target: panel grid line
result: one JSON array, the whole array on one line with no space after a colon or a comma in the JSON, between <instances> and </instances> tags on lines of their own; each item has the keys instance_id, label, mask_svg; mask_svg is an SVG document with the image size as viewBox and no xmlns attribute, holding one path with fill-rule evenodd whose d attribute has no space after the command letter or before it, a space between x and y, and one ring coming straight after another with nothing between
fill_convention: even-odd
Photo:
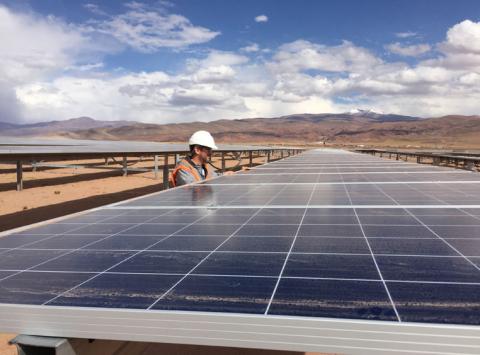
<instances>
[{"instance_id":1,"label":"panel grid line","mask_svg":"<svg viewBox=\"0 0 480 355\"><path fill-rule=\"evenodd\" d=\"M7 248L8 250L6 251L10 251L19 249L23 249L23 247L31 245L37 243L41 241L45 241L64 235L70 235L70 232L73 232L84 227L84 225L83 224L82 226L74 228L71 229L61 233L49 234L44 234L49 236L49 237L23 244L14 248ZM121 216L129 212L127 211L126 211L114 216L109 216L104 219L102 219L99 221L86 224L85 225L90 225L101 224L101 222ZM30 234L23 232L22 231L21 235L42 235L40 234ZM0 254L1 256L4 252L3 250ZM58 223L56 224L60 224L62 223Z\"/></svg>"},{"instance_id":2,"label":"panel grid line","mask_svg":"<svg viewBox=\"0 0 480 355\"><path fill-rule=\"evenodd\" d=\"M142 224L143 223L138 223L123 230L119 232L112 234L108 235L104 238L99 239L101 240L96 240L83 246L82 247L69 250L66 252L58 255L54 257L48 259L40 263L38 263L30 267L23 270L22 272L31 270L47 263L58 259L67 255L69 255L73 253L82 249L83 247L88 246L107 239L117 235L125 231L126 230L137 227L137 226ZM18 274L12 274L14 275L9 275L1 279L0 280L1 281L5 280L17 275ZM163 214L167 214L171 212L170 210L169 212Z\"/></svg>"},{"instance_id":3,"label":"panel grid line","mask_svg":"<svg viewBox=\"0 0 480 355\"><path fill-rule=\"evenodd\" d=\"M308 200L306 206L292 242L290 248L286 257L283 264L273 291L266 308L264 314L267 315L270 309L272 303L276 294L278 288L288 261L293 249L304 219L308 210L308 206L312 199L316 190L316 185L312 190Z\"/></svg>"},{"instance_id":4,"label":"panel grid line","mask_svg":"<svg viewBox=\"0 0 480 355\"><path fill-rule=\"evenodd\" d=\"M398 322L403 322L398 311L395 304L385 280L378 264L372 249L369 241L363 228L361 221L355 208L353 208L354 213L358 222L361 232L364 237L369 250L371 255L377 271L382 282L393 309L398 320ZM350 194L346 186L344 185L345 192L351 204L353 204ZM343 180L343 176L341 173L342 178Z\"/></svg>"},{"instance_id":5,"label":"panel grid line","mask_svg":"<svg viewBox=\"0 0 480 355\"><path fill-rule=\"evenodd\" d=\"M214 253L219 249L229 240L252 219L263 209L259 209L247 220L228 237L204 258L198 263L186 274L165 292L150 305L147 309L148 310L152 309L154 306L164 298L180 284L184 280L190 275L205 261ZM284 189L280 189L265 205L266 206L280 194Z\"/></svg>"},{"instance_id":6,"label":"panel grid line","mask_svg":"<svg viewBox=\"0 0 480 355\"><path fill-rule=\"evenodd\" d=\"M199 221L212 214L208 213L201 217L186 225L165 237L154 243L149 245L145 248L144 248L115 264L103 271L73 287L57 295L51 299L43 303L43 305L46 305L57 299L62 296L68 293L103 274L108 271L120 265L136 256L145 251L164 241L179 232L189 227ZM137 227L138 225L142 225L142 223L137 224L133 227ZM154 216L153 218L158 218L158 216ZM166 213L162 215L169 214Z\"/></svg>"},{"instance_id":7,"label":"panel grid line","mask_svg":"<svg viewBox=\"0 0 480 355\"><path fill-rule=\"evenodd\" d=\"M413 284L424 284L447 285L465 285L480 286L480 282L443 281L425 280L412 280L390 279L385 279L386 282ZM311 276L307 277L297 276L282 276L282 279L309 280L321 280L344 281L353 281L379 283L382 283L382 280L378 279L350 278L330 277L319 277ZM230 274L196 273L189 275L193 277L215 277L224 278L222 277L231 278L251 278L272 279L276 280L279 276L265 275L252 275ZM184 276L184 273L164 272L166 273L158 272L125 272L107 271L103 274L114 275L140 275L163 276ZM97 272L88 271L48 270L29 270L28 273L47 274L97 274ZM8 270L0 270L1 271L10 271Z\"/></svg>"},{"instance_id":8,"label":"panel grid line","mask_svg":"<svg viewBox=\"0 0 480 355\"><path fill-rule=\"evenodd\" d=\"M462 257L477 270L480 271L480 267L477 265L466 256L462 253L450 243L442 237L415 215L409 210L405 209L406 212L416 220L424 227L446 244L448 246ZM379 187L377 185L377 189L383 193L393 201L397 203L395 199L385 192Z\"/></svg>"}]
</instances>

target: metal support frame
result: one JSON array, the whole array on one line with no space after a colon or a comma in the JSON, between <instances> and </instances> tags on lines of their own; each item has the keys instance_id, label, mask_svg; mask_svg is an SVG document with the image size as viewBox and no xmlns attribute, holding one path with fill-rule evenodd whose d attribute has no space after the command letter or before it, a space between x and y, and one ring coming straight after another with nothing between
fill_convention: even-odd
<instances>
[{"instance_id":1,"label":"metal support frame","mask_svg":"<svg viewBox=\"0 0 480 355\"><path fill-rule=\"evenodd\" d=\"M154 177L156 181L158 178L158 155L155 155L154 158Z\"/></svg>"},{"instance_id":2,"label":"metal support frame","mask_svg":"<svg viewBox=\"0 0 480 355\"><path fill-rule=\"evenodd\" d=\"M223 151L221 154L221 172L224 173L226 168L225 155L225 154Z\"/></svg>"},{"instance_id":3,"label":"metal support frame","mask_svg":"<svg viewBox=\"0 0 480 355\"><path fill-rule=\"evenodd\" d=\"M164 155L163 175L163 187L164 189L168 189L169 187L169 167L168 165L169 155L167 154Z\"/></svg>"},{"instance_id":4,"label":"metal support frame","mask_svg":"<svg viewBox=\"0 0 480 355\"><path fill-rule=\"evenodd\" d=\"M67 355L76 355L76 352L67 338L52 337L29 335L20 334L13 339L9 343L16 345L19 355L38 355L42 354Z\"/></svg>"},{"instance_id":5,"label":"metal support frame","mask_svg":"<svg viewBox=\"0 0 480 355\"><path fill-rule=\"evenodd\" d=\"M178 152L167 153L161 152L160 153L144 154L139 154L140 161L145 161L146 157L148 156L153 158L153 167L137 168L134 167L135 162L129 161L128 157L133 155L122 155L124 154L113 155L101 154L97 159L103 159L105 163L85 164L66 164L45 162L45 160L32 157L24 160L21 156L14 160L7 161L7 164L16 163L16 189L19 191L23 190L23 165L27 163L32 166L33 171L38 170L38 167L57 168L68 168L77 169L84 168L107 169L117 169L121 170L122 176L127 176L129 172L153 172L154 178L159 180L159 159L163 156L167 157L163 168L164 178L164 186L168 189L168 155L174 155L174 166L180 159L182 154ZM239 151L233 151L230 153L227 151L220 152L222 157L221 170L223 172L227 171L226 161L230 154L239 162L234 167L242 166L243 159L248 159L248 167L254 167L254 159L260 158L264 155L264 163L268 163L274 160L288 156L296 155L304 150L302 149L285 148L279 149L270 149ZM51 161L64 161L57 157ZM121 158L121 160L115 160L116 156ZM84 159L94 159L91 156Z\"/></svg>"},{"instance_id":6,"label":"metal support frame","mask_svg":"<svg viewBox=\"0 0 480 355\"><path fill-rule=\"evenodd\" d=\"M476 169L475 163L471 161L467 161L469 162L464 162L464 167L468 170L475 171Z\"/></svg>"},{"instance_id":7,"label":"metal support frame","mask_svg":"<svg viewBox=\"0 0 480 355\"><path fill-rule=\"evenodd\" d=\"M370 320L312 317L250 315L208 312L155 311L67 307L51 307L16 305L0 305L0 324L3 331L45 335L56 334L69 340L72 346L76 350L75 341L79 335L87 339L107 339L123 341L134 341L236 347L302 352L339 353L376 355L416 353L445 354L468 354L477 353L480 330L478 326L470 326L447 324L417 323ZM86 348L88 354L100 354L91 348ZM256 331L245 331L246 327Z\"/></svg>"},{"instance_id":8,"label":"metal support frame","mask_svg":"<svg viewBox=\"0 0 480 355\"><path fill-rule=\"evenodd\" d=\"M443 153L421 152L399 151L393 151L374 149L359 149L357 151L375 156L378 154L382 157L388 154L389 159L395 156L395 160L403 160L408 162L410 158L420 164L429 164L437 166L446 166L473 171L479 171L480 159L480 154L466 153L456 153L454 152L442 154Z\"/></svg>"},{"instance_id":9,"label":"metal support frame","mask_svg":"<svg viewBox=\"0 0 480 355\"><path fill-rule=\"evenodd\" d=\"M23 164L20 160L16 162L16 181L17 191L19 191L23 190Z\"/></svg>"},{"instance_id":10,"label":"metal support frame","mask_svg":"<svg viewBox=\"0 0 480 355\"><path fill-rule=\"evenodd\" d=\"M123 172L123 176L127 176L128 172L127 161L127 157L125 156L124 155L122 163L123 169L122 167Z\"/></svg>"}]
</instances>

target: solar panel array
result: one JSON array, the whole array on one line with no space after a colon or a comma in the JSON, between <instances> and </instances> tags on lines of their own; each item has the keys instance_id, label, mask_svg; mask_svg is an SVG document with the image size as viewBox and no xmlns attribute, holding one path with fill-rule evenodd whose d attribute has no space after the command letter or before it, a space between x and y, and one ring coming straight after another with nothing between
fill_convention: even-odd
<instances>
[{"instance_id":1,"label":"solar panel array","mask_svg":"<svg viewBox=\"0 0 480 355\"><path fill-rule=\"evenodd\" d=\"M185 152L189 151L188 144L154 142L142 141L144 142L120 141L85 140L67 139L49 139L6 137L0 137L0 156L3 159L20 154L38 156L43 155L66 154L96 154L100 155L103 153L115 154L130 153L150 153L154 154L167 153ZM219 151L245 151L268 150L276 149L275 147L270 146L248 145L219 144ZM289 149L286 147L282 147L277 149Z\"/></svg>"},{"instance_id":2,"label":"solar panel array","mask_svg":"<svg viewBox=\"0 0 480 355\"><path fill-rule=\"evenodd\" d=\"M0 239L0 303L35 306L43 311L60 307L71 309L130 309L157 317L185 312L200 314L258 315L260 320L300 317L379 321L384 324L423 323L472 326L480 324L480 175L476 173L388 160L337 150L312 150L301 155L263 165L252 170L111 205L78 215L7 234ZM480 351L478 328L467 327L454 350L463 353ZM264 345L257 339L258 347L303 350L315 349L310 338L292 347L279 343ZM22 313L24 330L33 319L28 313ZM218 340L203 341L207 344L221 344ZM447 345L443 344L434 353L440 353ZM0 331L7 325L0 319ZM334 342L327 349L336 350ZM353 347L360 350L357 340Z\"/></svg>"}]
</instances>

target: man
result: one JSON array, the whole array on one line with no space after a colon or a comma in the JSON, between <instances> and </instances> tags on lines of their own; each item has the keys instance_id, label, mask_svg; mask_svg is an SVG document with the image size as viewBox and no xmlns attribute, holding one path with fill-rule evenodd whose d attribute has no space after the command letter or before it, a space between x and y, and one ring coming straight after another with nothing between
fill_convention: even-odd
<instances>
[{"instance_id":1,"label":"man","mask_svg":"<svg viewBox=\"0 0 480 355\"><path fill-rule=\"evenodd\" d=\"M218 149L211 134L206 131L198 131L193 134L189 140L190 153L177 164L170 177L170 185L175 186L179 186L216 177L218 175L208 163L213 149ZM230 171L224 174L227 175L233 174Z\"/></svg>"}]
</instances>

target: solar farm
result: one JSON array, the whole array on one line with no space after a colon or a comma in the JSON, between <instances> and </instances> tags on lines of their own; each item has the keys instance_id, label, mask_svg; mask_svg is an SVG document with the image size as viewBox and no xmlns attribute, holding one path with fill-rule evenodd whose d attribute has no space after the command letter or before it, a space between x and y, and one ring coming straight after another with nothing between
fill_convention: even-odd
<instances>
[{"instance_id":1,"label":"solar farm","mask_svg":"<svg viewBox=\"0 0 480 355\"><path fill-rule=\"evenodd\" d=\"M480 354L480 174L472 172L391 160L336 149L316 149L259 166L250 170L144 196L2 233L0 239L0 331L46 336L157 342L298 351L312 351L357 354Z\"/></svg>"}]
</instances>

